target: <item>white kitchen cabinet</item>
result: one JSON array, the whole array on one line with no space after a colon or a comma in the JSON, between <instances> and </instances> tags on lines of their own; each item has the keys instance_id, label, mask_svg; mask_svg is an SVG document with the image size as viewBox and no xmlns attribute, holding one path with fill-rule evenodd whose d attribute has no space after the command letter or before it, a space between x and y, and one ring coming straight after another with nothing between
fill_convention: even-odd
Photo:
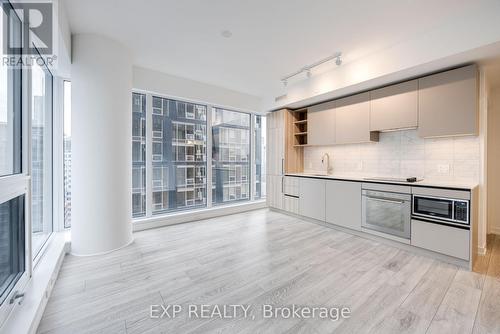
<instances>
[{"instance_id":1,"label":"white kitchen cabinet","mask_svg":"<svg viewBox=\"0 0 500 334\"><path fill-rule=\"evenodd\" d=\"M285 110L280 110L278 111L267 114L267 132L268 136L267 145L267 173L270 175L284 175L285 143L284 131L285 127Z\"/></svg>"},{"instance_id":2,"label":"white kitchen cabinet","mask_svg":"<svg viewBox=\"0 0 500 334\"><path fill-rule=\"evenodd\" d=\"M285 119L285 110L278 111L267 114L267 153L266 157L267 161L267 173L266 178L267 194L266 194L268 206L277 209L283 209L283 181L284 171L285 139L284 135Z\"/></svg>"},{"instance_id":3,"label":"white kitchen cabinet","mask_svg":"<svg viewBox=\"0 0 500 334\"><path fill-rule=\"evenodd\" d=\"M411 245L465 260L470 260L470 231L464 229L416 220L411 220Z\"/></svg>"},{"instance_id":4,"label":"white kitchen cabinet","mask_svg":"<svg viewBox=\"0 0 500 334\"><path fill-rule=\"evenodd\" d=\"M325 214L326 222L356 230L361 230L362 208L362 201L361 182L356 182L328 180L326 182L326 212Z\"/></svg>"},{"instance_id":5,"label":"white kitchen cabinet","mask_svg":"<svg viewBox=\"0 0 500 334\"><path fill-rule=\"evenodd\" d=\"M283 198L283 210L295 214L299 214L299 198L287 195L284 195Z\"/></svg>"},{"instance_id":6,"label":"white kitchen cabinet","mask_svg":"<svg viewBox=\"0 0 500 334\"><path fill-rule=\"evenodd\" d=\"M378 141L378 132L370 132L370 93L366 92L341 99L336 101L335 118L335 140L337 144L360 143L374 141Z\"/></svg>"},{"instance_id":7,"label":"white kitchen cabinet","mask_svg":"<svg viewBox=\"0 0 500 334\"><path fill-rule=\"evenodd\" d=\"M299 195L299 182L300 178L299 177L289 176L285 176L283 180L284 181L283 190L284 195L286 195L298 197Z\"/></svg>"},{"instance_id":8,"label":"white kitchen cabinet","mask_svg":"<svg viewBox=\"0 0 500 334\"><path fill-rule=\"evenodd\" d=\"M283 191L282 193L283 186L282 184L283 180L283 176L275 175L267 175L266 179L267 187L267 191L266 198L268 207L279 209L283 209Z\"/></svg>"},{"instance_id":9,"label":"white kitchen cabinet","mask_svg":"<svg viewBox=\"0 0 500 334\"><path fill-rule=\"evenodd\" d=\"M299 214L306 217L312 218L323 221L325 220L325 188L326 180L321 179L307 178L300 178L299 183Z\"/></svg>"},{"instance_id":10,"label":"white kitchen cabinet","mask_svg":"<svg viewBox=\"0 0 500 334\"><path fill-rule=\"evenodd\" d=\"M418 126L418 80L414 80L405 82L374 90L370 92L370 131L376 131L393 130L397 129L414 128Z\"/></svg>"},{"instance_id":11,"label":"white kitchen cabinet","mask_svg":"<svg viewBox=\"0 0 500 334\"><path fill-rule=\"evenodd\" d=\"M307 120L308 124L307 137L308 135L308 145L330 145L335 144L336 140L335 131L335 100L330 102L324 103L317 105L308 108Z\"/></svg>"},{"instance_id":12,"label":"white kitchen cabinet","mask_svg":"<svg viewBox=\"0 0 500 334\"><path fill-rule=\"evenodd\" d=\"M419 120L418 133L421 138L463 135L478 135L478 77L477 68L474 64L470 66L459 68L418 79L419 83L418 101L419 107Z\"/></svg>"}]
</instances>

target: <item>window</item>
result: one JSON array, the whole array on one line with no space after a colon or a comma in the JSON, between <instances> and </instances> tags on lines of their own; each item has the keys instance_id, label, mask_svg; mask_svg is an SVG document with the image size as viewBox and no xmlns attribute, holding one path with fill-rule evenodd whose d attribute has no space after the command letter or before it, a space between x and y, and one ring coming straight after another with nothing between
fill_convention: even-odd
<instances>
[{"instance_id":1,"label":"window","mask_svg":"<svg viewBox=\"0 0 500 334\"><path fill-rule=\"evenodd\" d=\"M15 174L21 173L21 114L20 110L21 96L21 71L5 65L0 66L0 176ZM0 21L0 24L4 23Z\"/></svg>"},{"instance_id":2,"label":"window","mask_svg":"<svg viewBox=\"0 0 500 334\"><path fill-rule=\"evenodd\" d=\"M52 76L46 67L40 66L35 62L31 69L31 153L31 179L32 187L31 210L32 232L32 252L34 258L44 245L53 230L52 219Z\"/></svg>"},{"instance_id":3,"label":"window","mask_svg":"<svg viewBox=\"0 0 500 334\"><path fill-rule=\"evenodd\" d=\"M237 201L246 200L250 199L250 177L250 114L238 112L217 108L212 108L212 202L215 204L224 204Z\"/></svg>"},{"instance_id":4,"label":"window","mask_svg":"<svg viewBox=\"0 0 500 334\"><path fill-rule=\"evenodd\" d=\"M27 250L25 241L26 211L25 207L27 188L29 184L26 178L27 166L22 163L27 155L22 149L22 91L22 68L5 65L0 66L0 328L14 305L9 304L9 299L29 279L26 270ZM21 45L21 35L22 25L20 20L15 16L11 16L10 22L4 22L5 16L0 14L0 45L4 45L4 29L8 28L11 41L17 45ZM0 6L10 6L7 2L1 0Z\"/></svg>"},{"instance_id":5,"label":"window","mask_svg":"<svg viewBox=\"0 0 500 334\"><path fill-rule=\"evenodd\" d=\"M255 140L254 151L255 156L254 167L255 169L254 196L255 199L266 198L266 116L256 115L254 117L254 136Z\"/></svg>"},{"instance_id":6,"label":"window","mask_svg":"<svg viewBox=\"0 0 500 334\"><path fill-rule=\"evenodd\" d=\"M63 86L63 116L64 120L63 141L63 153L64 155L63 160L64 168L63 172L64 202L64 227L67 228L71 227L71 82L67 81L64 81Z\"/></svg>"},{"instance_id":7,"label":"window","mask_svg":"<svg viewBox=\"0 0 500 334\"><path fill-rule=\"evenodd\" d=\"M24 239L25 235L24 230L25 223L24 216L24 194L1 204L0 205L0 244L2 250L0 258L0 305L4 302L6 295L24 272L25 268L25 246Z\"/></svg>"},{"instance_id":8,"label":"window","mask_svg":"<svg viewBox=\"0 0 500 334\"><path fill-rule=\"evenodd\" d=\"M132 190L133 218L148 217L176 212L217 206L265 198L265 142L266 117L264 116L224 109L205 104L178 100L147 93L132 92L133 112L132 165ZM207 154L211 154L211 159L207 159Z\"/></svg>"},{"instance_id":9,"label":"window","mask_svg":"<svg viewBox=\"0 0 500 334\"><path fill-rule=\"evenodd\" d=\"M205 207L207 203L206 196L206 148L207 106L153 96L152 103L152 213L155 214L195 208Z\"/></svg>"},{"instance_id":10,"label":"window","mask_svg":"<svg viewBox=\"0 0 500 334\"><path fill-rule=\"evenodd\" d=\"M133 217L143 217L146 213L146 98L144 94L133 93L132 98L132 114L133 118L132 125L132 211Z\"/></svg>"}]
</instances>

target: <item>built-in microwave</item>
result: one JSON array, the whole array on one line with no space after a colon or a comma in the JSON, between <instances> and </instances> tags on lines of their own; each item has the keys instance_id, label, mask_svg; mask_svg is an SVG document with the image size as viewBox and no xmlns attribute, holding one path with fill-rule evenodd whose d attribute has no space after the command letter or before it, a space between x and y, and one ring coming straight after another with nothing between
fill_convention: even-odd
<instances>
[{"instance_id":1,"label":"built-in microwave","mask_svg":"<svg viewBox=\"0 0 500 334\"><path fill-rule=\"evenodd\" d=\"M469 225L469 206L470 204L468 200L455 199L413 195L412 216L427 218L464 225Z\"/></svg>"}]
</instances>

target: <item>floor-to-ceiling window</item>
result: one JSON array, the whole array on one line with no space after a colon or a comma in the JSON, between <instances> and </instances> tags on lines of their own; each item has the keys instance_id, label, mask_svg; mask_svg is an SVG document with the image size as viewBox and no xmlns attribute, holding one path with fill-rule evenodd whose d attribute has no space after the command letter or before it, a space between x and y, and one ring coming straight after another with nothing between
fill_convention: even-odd
<instances>
[{"instance_id":1,"label":"floor-to-ceiling window","mask_svg":"<svg viewBox=\"0 0 500 334\"><path fill-rule=\"evenodd\" d=\"M132 192L133 218L141 218L195 209L201 209L244 201L257 200L265 197L265 116L219 108L206 103L199 103L174 99L144 92L133 92L132 98Z\"/></svg>"},{"instance_id":2,"label":"floor-to-ceiling window","mask_svg":"<svg viewBox=\"0 0 500 334\"><path fill-rule=\"evenodd\" d=\"M132 109L133 113L132 120L132 211L133 217L143 217L146 213L146 98L144 94L134 93L132 97Z\"/></svg>"},{"instance_id":3,"label":"floor-to-ceiling window","mask_svg":"<svg viewBox=\"0 0 500 334\"><path fill-rule=\"evenodd\" d=\"M232 111L219 108L212 108L212 202L215 204L221 204L250 199L250 114Z\"/></svg>"},{"instance_id":4,"label":"floor-to-ceiling window","mask_svg":"<svg viewBox=\"0 0 500 334\"><path fill-rule=\"evenodd\" d=\"M152 211L154 215L166 212L198 208L206 206L206 147L207 107L203 105L152 96Z\"/></svg>"},{"instance_id":5,"label":"floor-to-ceiling window","mask_svg":"<svg viewBox=\"0 0 500 334\"><path fill-rule=\"evenodd\" d=\"M32 249L33 257L35 257L49 237L53 230L52 213L52 145L52 75L44 65L40 66L35 62L31 69L31 97L30 101L31 111L31 189L32 193L31 200L32 242Z\"/></svg>"},{"instance_id":6,"label":"floor-to-ceiling window","mask_svg":"<svg viewBox=\"0 0 500 334\"><path fill-rule=\"evenodd\" d=\"M0 68L0 327L7 317L12 305L9 301L15 294L18 288L27 277L26 250L25 233L26 219L26 201L29 182L27 176L28 167L23 163L27 154L23 154L22 89L22 68L1 63ZM4 16L0 14L0 45L4 45L4 29L7 29L10 42L21 43L22 22L13 14L8 22L4 22ZM2 1L0 5L9 6L6 2Z\"/></svg>"},{"instance_id":7,"label":"floor-to-ceiling window","mask_svg":"<svg viewBox=\"0 0 500 334\"><path fill-rule=\"evenodd\" d=\"M255 141L254 150L255 161L254 159L255 176L254 189L255 187L254 196L255 199L266 198L266 130L266 117L261 115L254 115L254 143Z\"/></svg>"},{"instance_id":8,"label":"floor-to-ceiling window","mask_svg":"<svg viewBox=\"0 0 500 334\"><path fill-rule=\"evenodd\" d=\"M71 81L64 81L63 86L63 116L64 120L63 131L63 182L64 204L64 228L67 228L71 227L71 151Z\"/></svg>"}]
</instances>

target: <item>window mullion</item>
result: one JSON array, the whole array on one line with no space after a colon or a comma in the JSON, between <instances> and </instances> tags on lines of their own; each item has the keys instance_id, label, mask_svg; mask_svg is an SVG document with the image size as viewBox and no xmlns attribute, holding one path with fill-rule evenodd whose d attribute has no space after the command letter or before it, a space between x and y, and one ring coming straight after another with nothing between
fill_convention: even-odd
<instances>
[{"instance_id":1,"label":"window mullion","mask_svg":"<svg viewBox=\"0 0 500 334\"><path fill-rule=\"evenodd\" d=\"M212 105L207 105L207 136L206 159L206 163L207 167L206 174L206 188L207 193L206 197L207 201L207 208L212 208Z\"/></svg>"},{"instance_id":2,"label":"window mullion","mask_svg":"<svg viewBox=\"0 0 500 334\"><path fill-rule=\"evenodd\" d=\"M152 104L152 94L146 94L146 217L151 217L152 215L153 197L152 192L153 186L152 181L153 183L152 172L153 174L152 161Z\"/></svg>"},{"instance_id":3,"label":"window mullion","mask_svg":"<svg viewBox=\"0 0 500 334\"><path fill-rule=\"evenodd\" d=\"M250 138L250 165L249 188L249 196L250 196L249 200L252 201L255 199L255 186L254 181L256 180L255 159L255 116L251 114L250 115L250 134L249 132Z\"/></svg>"}]
</instances>

